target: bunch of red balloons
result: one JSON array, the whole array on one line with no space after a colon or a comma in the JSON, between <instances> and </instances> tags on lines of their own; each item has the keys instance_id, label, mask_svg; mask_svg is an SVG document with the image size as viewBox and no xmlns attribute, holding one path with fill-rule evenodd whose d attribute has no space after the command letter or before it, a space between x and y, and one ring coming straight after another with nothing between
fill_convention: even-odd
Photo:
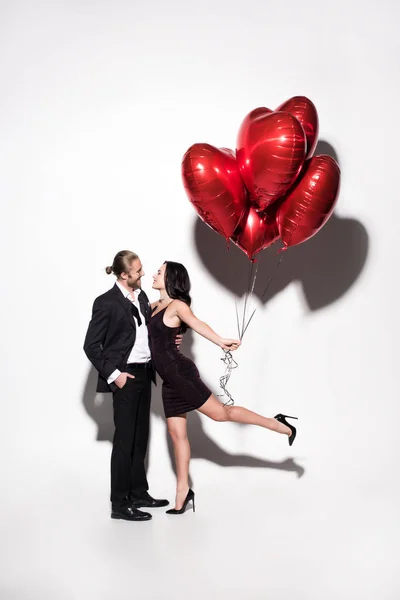
<instances>
[{"instance_id":1,"label":"bunch of red balloons","mask_svg":"<svg viewBox=\"0 0 400 600\"><path fill-rule=\"evenodd\" d=\"M283 103L275 111L262 107L251 111L244 119L238 132L236 152L225 148L218 148L206 143L198 143L191 146L184 155L182 163L182 174L184 185L190 201L203 221L224 237L231 240L246 253L251 260L262 250L280 238L285 249L303 242L315 235L324 225L334 210L340 188L340 170L336 161L328 155L313 156L318 136L318 115L314 104L305 96L296 96Z\"/></svg>"}]
</instances>

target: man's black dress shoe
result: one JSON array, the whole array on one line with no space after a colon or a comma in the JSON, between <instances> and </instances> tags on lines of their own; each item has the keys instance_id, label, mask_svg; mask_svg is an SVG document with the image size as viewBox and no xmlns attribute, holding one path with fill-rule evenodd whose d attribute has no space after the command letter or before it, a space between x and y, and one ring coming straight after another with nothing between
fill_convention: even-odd
<instances>
[{"instance_id":1,"label":"man's black dress shoe","mask_svg":"<svg viewBox=\"0 0 400 600\"><path fill-rule=\"evenodd\" d=\"M132 508L142 508L140 507L155 508L164 507L168 505L169 501L165 499L155 499L150 496L146 491L139 497L131 497L132 503Z\"/></svg>"},{"instance_id":2,"label":"man's black dress shoe","mask_svg":"<svg viewBox=\"0 0 400 600\"><path fill-rule=\"evenodd\" d=\"M138 510L131 506L123 508L112 508L111 518L116 519L121 519L131 521L146 521L152 519L152 514Z\"/></svg>"}]
</instances>

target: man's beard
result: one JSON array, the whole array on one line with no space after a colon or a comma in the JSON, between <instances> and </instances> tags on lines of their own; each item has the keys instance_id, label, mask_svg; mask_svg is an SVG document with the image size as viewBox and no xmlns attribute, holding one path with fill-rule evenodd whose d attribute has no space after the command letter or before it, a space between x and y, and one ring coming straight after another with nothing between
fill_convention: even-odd
<instances>
[{"instance_id":1,"label":"man's beard","mask_svg":"<svg viewBox=\"0 0 400 600\"><path fill-rule=\"evenodd\" d=\"M128 285L133 289L141 289L141 279L133 281L128 282Z\"/></svg>"}]
</instances>

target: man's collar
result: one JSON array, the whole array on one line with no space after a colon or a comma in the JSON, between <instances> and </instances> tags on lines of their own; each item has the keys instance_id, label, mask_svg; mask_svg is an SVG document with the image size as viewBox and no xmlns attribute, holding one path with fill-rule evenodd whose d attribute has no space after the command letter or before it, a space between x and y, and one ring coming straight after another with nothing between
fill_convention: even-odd
<instances>
[{"instance_id":1,"label":"man's collar","mask_svg":"<svg viewBox=\"0 0 400 600\"><path fill-rule=\"evenodd\" d=\"M130 291L128 290L117 281L116 280L116 284L125 298L126 298L130 295ZM138 289L133 292L135 299L137 299L141 292L141 289Z\"/></svg>"}]
</instances>

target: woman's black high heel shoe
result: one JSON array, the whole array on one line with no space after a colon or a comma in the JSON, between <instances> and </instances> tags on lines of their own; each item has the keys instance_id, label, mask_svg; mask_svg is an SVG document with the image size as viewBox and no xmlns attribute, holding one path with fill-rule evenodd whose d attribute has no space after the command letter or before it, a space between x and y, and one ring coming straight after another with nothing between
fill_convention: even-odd
<instances>
[{"instance_id":1,"label":"woman's black high heel shoe","mask_svg":"<svg viewBox=\"0 0 400 600\"><path fill-rule=\"evenodd\" d=\"M279 413L274 418L278 421L290 428L291 432L292 432L288 439L290 447L292 445L295 439L296 435L297 432L295 427L289 424L286 420L286 418L297 419L299 419L297 417L293 417Z\"/></svg>"},{"instance_id":2,"label":"woman's black high heel shoe","mask_svg":"<svg viewBox=\"0 0 400 600\"><path fill-rule=\"evenodd\" d=\"M166 511L166 514L174 514L172 515L182 514L185 512L187 505L191 500L192 502L193 512L195 512L195 504L194 499L195 495L192 489L189 489L188 493L181 509L178 510L174 509L170 509Z\"/></svg>"}]
</instances>

